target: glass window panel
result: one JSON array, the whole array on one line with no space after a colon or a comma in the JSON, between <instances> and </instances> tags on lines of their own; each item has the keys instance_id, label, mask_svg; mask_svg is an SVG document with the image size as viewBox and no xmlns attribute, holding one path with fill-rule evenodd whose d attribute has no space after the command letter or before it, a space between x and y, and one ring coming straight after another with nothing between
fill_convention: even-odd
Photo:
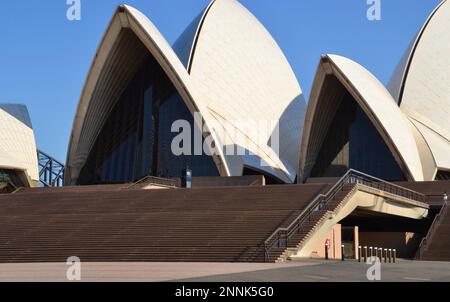
<instances>
[{"instance_id":1,"label":"glass window panel","mask_svg":"<svg viewBox=\"0 0 450 302\"><path fill-rule=\"evenodd\" d=\"M381 178L388 180L404 180L405 176L398 165L389 149L367 116L350 94L347 93L342 100L340 105L330 126L324 142L312 171L311 177L339 177L344 175L349 169L353 169Z\"/></svg>"}]
</instances>

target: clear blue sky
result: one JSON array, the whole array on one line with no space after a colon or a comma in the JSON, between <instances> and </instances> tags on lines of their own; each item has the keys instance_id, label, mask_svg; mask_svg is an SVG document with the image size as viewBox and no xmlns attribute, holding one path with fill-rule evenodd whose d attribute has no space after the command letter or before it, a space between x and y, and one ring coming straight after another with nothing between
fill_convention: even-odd
<instances>
[{"instance_id":1,"label":"clear blue sky","mask_svg":"<svg viewBox=\"0 0 450 302\"><path fill-rule=\"evenodd\" d=\"M116 6L124 1L116 0L82 0L82 21L71 22L66 19L66 0L26 0L14 1L2 1L0 52L0 103L22 103L27 105L31 115L38 147L64 162L74 115L84 81L97 46ZM243 4L266 26L285 53L295 72L306 97L309 93L320 55L328 52L346 56L360 63L386 84L405 50L439 0L382 0L382 21L369 22L366 17L367 5L365 0L241 0ZM169 42L173 43L181 32L209 1L205 0L128 0L126 3L142 11L152 20Z\"/></svg>"}]
</instances>

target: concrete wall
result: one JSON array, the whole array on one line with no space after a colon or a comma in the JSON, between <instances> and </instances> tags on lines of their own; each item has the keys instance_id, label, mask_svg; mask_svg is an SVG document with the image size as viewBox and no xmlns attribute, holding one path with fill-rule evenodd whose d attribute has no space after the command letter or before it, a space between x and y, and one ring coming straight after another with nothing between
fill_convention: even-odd
<instances>
[{"instance_id":1,"label":"concrete wall","mask_svg":"<svg viewBox=\"0 0 450 302\"><path fill-rule=\"evenodd\" d=\"M325 247L327 240L329 244L328 249L328 255L329 259L341 259L342 255L341 251L342 237L342 230L340 224L336 224L318 243L313 250L311 254L311 258L316 258L325 259Z\"/></svg>"}]
</instances>

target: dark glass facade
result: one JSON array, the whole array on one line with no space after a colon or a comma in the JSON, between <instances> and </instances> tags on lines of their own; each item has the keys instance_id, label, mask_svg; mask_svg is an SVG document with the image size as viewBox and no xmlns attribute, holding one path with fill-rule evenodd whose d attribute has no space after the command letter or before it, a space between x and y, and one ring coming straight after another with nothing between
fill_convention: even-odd
<instances>
[{"instance_id":1,"label":"dark glass facade","mask_svg":"<svg viewBox=\"0 0 450 302\"><path fill-rule=\"evenodd\" d=\"M193 117L173 85L157 62L149 54L146 61L129 84L112 110L99 135L80 174L78 184L120 183L134 181L148 175L164 177L180 177L183 169L187 166L192 170L194 176L219 176L218 170L211 156L205 155L187 155L175 156L171 151L172 139L180 133L171 133L172 123L177 120L187 120L193 129Z\"/></svg>"},{"instance_id":2,"label":"dark glass facade","mask_svg":"<svg viewBox=\"0 0 450 302\"><path fill-rule=\"evenodd\" d=\"M443 181L445 181L450 180L450 172L448 171L443 171L439 170L437 173L436 178L436 180Z\"/></svg>"},{"instance_id":3,"label":"dark glass facade","mask_svg":"<svg viewBox=\"0 0 450 302\"><path fill-rule=\"evenodd\" d=\"M344 175L349 169L353 169L387 180L405 180L405 176L395 160L391 152L378 132L364 112L350 94L346 93L339 107L331 124L311 174L311 177L339 177Z\"/></svg>"}]
</instances>

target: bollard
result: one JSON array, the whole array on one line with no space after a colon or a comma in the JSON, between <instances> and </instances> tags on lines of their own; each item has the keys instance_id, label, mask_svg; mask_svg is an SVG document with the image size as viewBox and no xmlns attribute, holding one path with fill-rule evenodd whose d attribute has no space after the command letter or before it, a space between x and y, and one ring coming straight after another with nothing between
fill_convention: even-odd
<instances>
[{"instance_id":1,"label":"bollard","mask_svg":"<svg viewBox=\"0 0 450 302\"><path fill-rule=\"evenodd\" d=\"M358 248L358 262L361 262L362 254L362 248L360 245Z\"/></svg>"},{"instance_id":2,"label":"bollard","mask_svg":"<svg viewBox=\"0 0 450 302\"><path fill-rule=\"evenodd\" d=\"M369 253L371 259L373 256L373 247L369 247Z\"/></svg>"},{"instance_id":3,"label":"bollard","mask_svg":"<svg viewBox=\"0 0 450 302\"><path fill-rule=\"evenodd\" d=\"M378 248L376 247L374 247L374 257L378 257Z\"/></svg>"},{"instance_id":4,"label":"bollard","mask_svg":"<svg viewBox=\"0 0 450 302\"><path fill-rule=\"evenodd\" d=\"M396 249L394 249L393 252L393 263L396 263L396 256L397 258L396 253Z\"/></svg>"},{"instance_id":5,"label":"bollard","mask_svg":"<svg viewBox=\"0 0 450 302\"><path fill-rule=\"evenodd\" d=\"M383 258L383 248L379 248L379 261L382 262Z\"/></svg>"},{"instance_id":6,"label":"bollard","mask_svg":"<svg viewBox=\"0 0 450 302\"><path fill-rule=\"evenodd\" d=\"M364 262L367 263L367 254L368 256L367 251L367 246L364 246Z\"/></svg>"},{"instance_id":7,"label":"bollard","mask_svg":"<svg viewBox=\"0 0 450 302\"><path fill-rule=\"evenodd\" d=\"M342 257L342 261L345 261L344 248L346 247L343 245L341 245L341 251Z\"/></svg>"},{"instance_id":8,"label":"bollard","mask_svg":"<svg viewBox=\"0 0 450 302\"><path fill-rule=\"evenodd\" d=\"M385 255L384 256L384 262L387 263L388 250L385 248L384 251Z\"/></svg>"},{"instance_id":9,"label":"bollard","mask_svg":"<svg viewBox=\"0 0 450 302\"><path fill-rule=\"evenodd\" d=\"M325 260L328 260L329 259L328 250L328 243L325 243Z\"/></svg>"},{"instance_id":10,"label":"bollard","mask_svg":"<svg viewBox=\"0 0 450 302\"><path fill-rule=\"evenodd\" d=\"M388 257L389 261L387 262L392 263L392 249L387 250L389 251L389 256L388 254L389 259Z\"/></svg>"}]
</instances>

